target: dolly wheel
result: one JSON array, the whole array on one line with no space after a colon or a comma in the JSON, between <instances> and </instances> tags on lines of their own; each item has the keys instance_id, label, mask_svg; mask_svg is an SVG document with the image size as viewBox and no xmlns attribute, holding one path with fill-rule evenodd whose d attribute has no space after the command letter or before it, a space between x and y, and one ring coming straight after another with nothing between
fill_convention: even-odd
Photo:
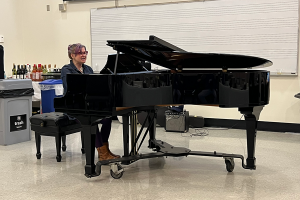
<instances>
[{"instance_id":1,"label":"dolly wheel","mask_svg":"<svg viewBox=\"0 0 300 200\"><path fill-rule=\"evenodd\" d=\"M234 159L232 158L225 158L226 169L228 172L232 172L233 171L235 166Z\"/></svg>"},{"instance_id":2,"label":"dolly wheel","mask_svg":"<svg viewBox=\"0 0 300 200\"><path fill-rule=\"evenodd\" d=\"M111 167L110 172L111 176L115 179L119 179L123 176L124 170L120 164L116 163L114 164L112 164Z\"/></svg>"}]
</instances>

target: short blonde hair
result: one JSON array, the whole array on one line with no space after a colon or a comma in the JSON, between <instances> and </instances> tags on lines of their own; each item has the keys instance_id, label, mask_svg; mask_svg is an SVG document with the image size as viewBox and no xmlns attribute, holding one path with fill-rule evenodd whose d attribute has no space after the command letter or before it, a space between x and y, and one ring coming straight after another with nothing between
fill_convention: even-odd
<instances>
[{"instance_id":1,"label":"short blonde hair","mask_svg":"<svg viewBox=\"0 0 300 200\"><path fill-rule=\"evenodd\" d=\"M80 49L85 48L86 51L86 47L83 45L79 43L75 43L77 44L70 44L68 47L68 55L70 59L72 59L71 54L77 54L82 50Z\"/></svg>"}]
</instances>

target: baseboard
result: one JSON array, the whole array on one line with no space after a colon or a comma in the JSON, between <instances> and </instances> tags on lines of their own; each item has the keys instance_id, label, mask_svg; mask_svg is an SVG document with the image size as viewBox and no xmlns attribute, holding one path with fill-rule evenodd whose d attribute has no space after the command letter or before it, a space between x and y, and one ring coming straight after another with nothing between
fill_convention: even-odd
<instances>
[{"instance_id":1,"label":"baseboard","mask_svg":"<svg viewBox=\"0 0 300 200\"><path fill-rule=\"evenodd\" d=\"M300 133L300 124L292 123L271 122L260 121L258 121L257 128L257 130L265 131L278 132L287 132ZM226 119L208 118L204 118L204 126L207 127L220 127L227 128L242 129L246 129L245 123L245 119L240 120Z\"/></svg>"}]
</instances>

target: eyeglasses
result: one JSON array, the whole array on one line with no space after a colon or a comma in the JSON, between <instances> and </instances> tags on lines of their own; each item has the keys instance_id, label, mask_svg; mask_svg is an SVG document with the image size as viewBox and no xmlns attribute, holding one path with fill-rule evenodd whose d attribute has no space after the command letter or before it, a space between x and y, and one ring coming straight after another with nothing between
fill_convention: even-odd
<instances>
[{"instance_id":1,"label":"eyeglasses","mask_svg":"<svg viewBox=\"0 0 300 200\"><path fill-rule=\"evenodd\" d=\"M84 51L86 52L80 52L76 54L83 55L88 55L88 51Z\"/></svg>"}]
</instances>

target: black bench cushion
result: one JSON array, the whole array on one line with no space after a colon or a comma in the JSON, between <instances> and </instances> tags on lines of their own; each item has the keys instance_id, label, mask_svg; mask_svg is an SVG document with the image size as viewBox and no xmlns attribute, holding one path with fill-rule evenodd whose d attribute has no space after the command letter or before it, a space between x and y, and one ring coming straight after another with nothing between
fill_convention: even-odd
<instances>
[{"instance_id":1,"label":"black bench cushion","mask_svg":"<svg viewBox=\"0 0 300 200\"><path fill-rule=\"evenodd\" d=\"M47 113L35 115L30 118L30 120L31 124L38 125L43 126L41 127L55 126L59 126L61 127L76 124L80 123L77 119L64 113L56 112L50 112L52 113Z\"/></svg>"},{"instance_id":2,"label":"black bench cushion","mask_svg":"<svg viewBox=\"0 0 300 200\"><path fill-rule=\"evenodd\" d=\"M56 112L51 112L53 113L48 113L33 115L35 116L30 117L31 129L32 130L40 132L57 132L62 132L80 128L82 127L80 122L74 117L68 115L64 113Z\"/></svg>"}]
</instances>

